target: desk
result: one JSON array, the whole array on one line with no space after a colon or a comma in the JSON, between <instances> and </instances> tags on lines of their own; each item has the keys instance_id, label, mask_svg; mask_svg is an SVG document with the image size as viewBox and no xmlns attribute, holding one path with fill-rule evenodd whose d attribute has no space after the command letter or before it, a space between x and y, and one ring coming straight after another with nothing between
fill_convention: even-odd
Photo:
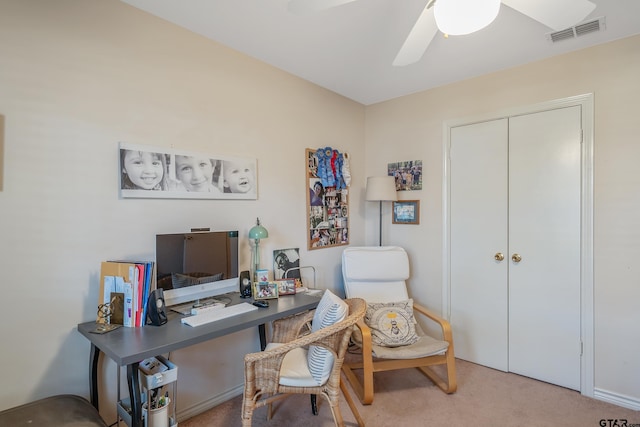
<instances>
[{"instance_id":1,"label":"desk","mask_svg":"<svg viewBox=\"0 0 640 427\"><path fill-rule=\"evenodd\" d=\"M99 356L101 352L111 359L119 366L127 366L127 378L132 410L132 427L142 427L142 417L140 387L137 371L139 362L147 358L167 353L255 326L259 326L261 346L263 350L266 343L265 324L274 320L315 308L320 300L321 295L314 296L303 293L269 300L270 306L196 327L185 325L180 322L182 315L172 312L168 314L168 322L160 327L149 325L139 328L120 328L105 334L97 334L89 333L97 327L95 322L80 323L76 329L91 342L90 361L90 400L94 407L98 409L97 367ZM253 301L248 299L242 300L238 293L225 294L233 300L230 304Z\"/></svg>"}]
</instances>

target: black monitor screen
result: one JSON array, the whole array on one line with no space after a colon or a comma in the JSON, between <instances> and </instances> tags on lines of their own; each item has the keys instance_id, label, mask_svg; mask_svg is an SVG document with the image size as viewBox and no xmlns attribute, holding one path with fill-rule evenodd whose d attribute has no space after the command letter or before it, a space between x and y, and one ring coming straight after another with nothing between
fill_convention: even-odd
<instances>
[{"instance_id":1,"label":"black monitor screen","mask_svg":"<svg viewBox=\"0 0 640 427\"><path fill-rule=\"evenodd\" d=\"M234 278L238 278L238 231L219 231L217 232L202 232L156 235L156 253L157 287L169 290Z\"/></svg>"}]
</instances>

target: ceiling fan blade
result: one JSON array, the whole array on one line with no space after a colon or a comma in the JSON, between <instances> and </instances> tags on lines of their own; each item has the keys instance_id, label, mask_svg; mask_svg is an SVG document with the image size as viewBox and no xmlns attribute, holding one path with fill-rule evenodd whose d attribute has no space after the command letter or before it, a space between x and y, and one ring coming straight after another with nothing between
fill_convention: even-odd
<instances>
[{"instance_id":1,"label":"ceiling fan blade","mask_svg":"<svg viewBox=\"0 0 640 427\"><path fill-rule=\"evenodd\" d=\"M393 66L407 66L420 60L424 54L438 30L435 20L432 6L433 2L430 1L425 7L402 46L393 62Z\"/></svg>"},{"instance_id":2,"label":"ceiling fan blade","mask_svg":"<svg viewBox=\"0 0 640 427\"><path fill-rule=\"evenodd\" d=\"M596 3L586 0L501 0L504 4L555 30L562 30L573 26L583 21L596 7Z\"/></svg>"},{"instance_id":3,"label":"ceiling fan blade","mask_svg":"<svg viewBox=\"0 0 640 427\"><path fill-rule=\"evenodd\" d=\"M305 14L317 12L331 8L343 5L358 0L292 0L288 2L287 8L289 12L296 14Z\"/></svg>"}]
</instances>

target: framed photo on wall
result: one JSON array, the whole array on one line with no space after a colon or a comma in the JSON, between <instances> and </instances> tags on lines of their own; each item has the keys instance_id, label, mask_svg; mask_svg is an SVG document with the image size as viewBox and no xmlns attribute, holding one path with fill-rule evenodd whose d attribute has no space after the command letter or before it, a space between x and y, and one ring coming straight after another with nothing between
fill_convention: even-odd
<instances>
[{"instance_id":1,"label":"framed photo on wall","mask_svg":"<svg viewBox=\"0 0 640 427\"><path fill-rule=\"evenodd\" d=\"M184 199L257 199L257 159L251 158L233 157L133 144L123 142L119 143L119 188L121 198L161 198Z\"/></svg>"},{"instance_id":2,"label":"framed photo on wall","mask_svg":"<svg viewBox=\"0 0 640 427\"><path fill-rule=\"evenodd\" d=\"M395 181L397 191L403 191L422 190L422 160L412 160L410 161L406 161L391 163L388 164L388 176L393 176Z\"/></svg>"},{"instance_id":3,"label":"framed photo on wall","mask_svg":"<svg viewBox=\"0 0 640 427\"><path fill-rule=\"evenodd\" d=\"M419 224L420 204L420 200L405 200L401 201L393 201L393 211L392 224L412 224L416 225Z\"/></svg>"},{"instance_id":4,"label":"framed photo on wall","mask_svg":"<svg viewBox=\"0 0 640 427\"><path fill-rule=\"evenodd\" d=\"M308 249L311 250L332 247L349 244L349 196L348 186L350 181L345 178L348 171L349 153L342 153L330 147L316 150L306 148L307 168L306 181L307 187L307 192ZM334 170L333 165L337 165Z\"/></svg>"}]
</instances>

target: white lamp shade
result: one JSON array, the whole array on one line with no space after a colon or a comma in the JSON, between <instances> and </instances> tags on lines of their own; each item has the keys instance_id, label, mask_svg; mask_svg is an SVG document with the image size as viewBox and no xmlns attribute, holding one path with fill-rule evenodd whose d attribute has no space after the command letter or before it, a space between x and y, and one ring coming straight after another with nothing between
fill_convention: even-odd
<instances>
[{"instance_id":1,"label":"white lamp shade","mask_svg":"<svg viewBox=\"0 0 640 427\"><path fill-rule=\"evenodd\" d=\"M450 35L465 35L479 30L489 25L497 16L500 8L501 0L437 0L434 6L434 16L439 30L444 33Z\"/></svg>"},{"instance_id":2,"label":"white lamp shade","mask_svg":"<svg viewBox=\"0 0 640 427\"><path fill-rule=\"evenodd\" d=\"M397 201L397 195L394 176L375 176L367 178L366 195L366 201Z\"/></svg>"}]
</instances>

